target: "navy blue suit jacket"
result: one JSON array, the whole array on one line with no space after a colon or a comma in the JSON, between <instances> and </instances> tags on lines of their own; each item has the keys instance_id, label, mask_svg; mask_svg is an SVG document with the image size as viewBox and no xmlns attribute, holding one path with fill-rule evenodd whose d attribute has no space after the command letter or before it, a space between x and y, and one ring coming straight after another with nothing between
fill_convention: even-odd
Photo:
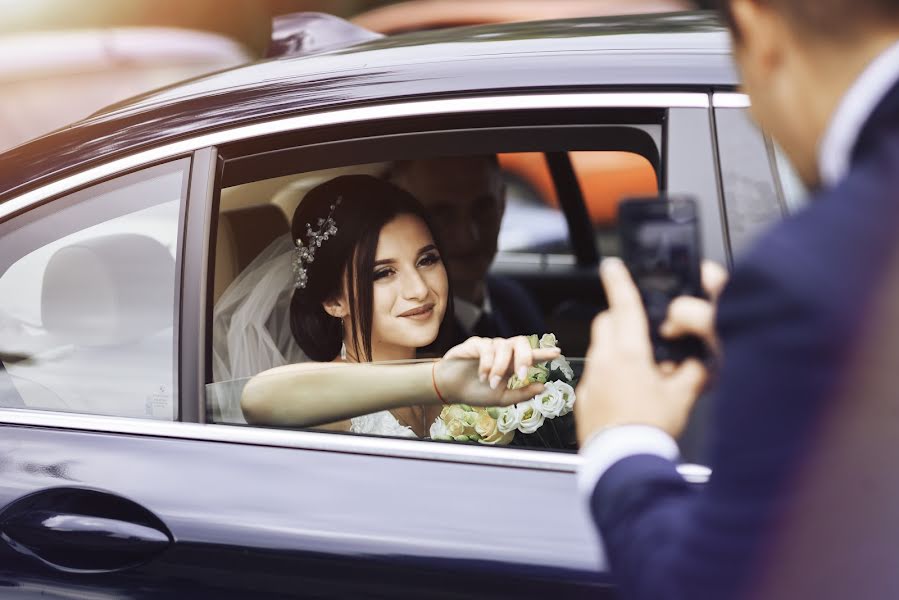
<instances>
[{"instance_id":1,"label":"navy blue suit jacket","mask_svg":"<svg viewBox=\"0 0 899 600\"><path fill-rule=\"evenodd\" d=\"M852 153L850 173L837 186L817 194L803 213L787 219L765 235L736 266L720 302L717 325L725 356L715 389L708 462L714 473L701 491L686 484L669 461L646 454L622 459L603 474L592 494L590 507L602 535L610 565L627 599L730 599L752 594L769 557L765 553L783 523L776 522L790 503L795 483L820 440L816 430L836 405L854 399L843 387L864 328L873 325L865 320L877 292L886 281L889 261L899 247L899 84L892 89L866 123Z\"/></svg>"}]
</instances>

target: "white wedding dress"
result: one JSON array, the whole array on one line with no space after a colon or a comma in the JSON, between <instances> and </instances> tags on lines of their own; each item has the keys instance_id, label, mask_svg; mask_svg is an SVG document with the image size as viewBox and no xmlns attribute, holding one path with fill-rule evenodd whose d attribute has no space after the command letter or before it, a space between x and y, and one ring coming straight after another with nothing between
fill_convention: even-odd
<instances>
[{"instance_id":1,"label":"white wedding dress","mask_svg":"<svg viewBox=\"0 0 899 600\"><path fill-rule=\"evenodd\" d=\"M240 394L247 380L260 372L275 367L309 360L295 342L289 327L289 307L294 281L292 268L293 242L288 234L277 238L235 278L216 303L213 313L213 383L207 387L207 399L216 423L246 424L240 406ZM352 418L350 431L359 434L400 437L417 437L411 428L400 424L389 410Z\"/></svg>"}]
</instances>

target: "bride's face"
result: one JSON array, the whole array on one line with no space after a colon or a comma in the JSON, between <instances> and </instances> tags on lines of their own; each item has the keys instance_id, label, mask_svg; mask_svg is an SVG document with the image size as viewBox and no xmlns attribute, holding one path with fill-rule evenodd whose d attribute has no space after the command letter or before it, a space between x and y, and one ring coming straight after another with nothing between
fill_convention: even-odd
<instances>
[{"instance_id":1,"label":"bride's face","mask_svg":"<svg viewBox=\"0 0 899 600\"><path fill-rule=\"evenodd\" d=\"M430 233L424 222L414 215L405 214L396 217L382 228L377 245L373 275L373 294L372 345L373 355L380 348L419 348L429 344L435 340L447 307L448 285L447 272Z\"/></svg>"}]
</instances>

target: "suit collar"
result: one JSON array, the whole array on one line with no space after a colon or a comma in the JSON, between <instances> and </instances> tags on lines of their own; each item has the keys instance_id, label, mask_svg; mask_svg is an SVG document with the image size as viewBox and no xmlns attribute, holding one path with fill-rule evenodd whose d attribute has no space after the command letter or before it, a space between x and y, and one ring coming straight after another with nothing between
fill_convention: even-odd
<instances>
[{"instance_id":1,"label":"suit collar","mask_svg":"<svg viewBox=\"0 0 899 600\"><path fill-rule=\"evenodd\" d=\"M818 164L822 183L827 187L832 187L848 174L851 161L858 149L866 124L872 122L887 98L893 95L899 87L899 41L869 64L843 97L828 126L819 148Z\"/></svg>"}]
</instances>

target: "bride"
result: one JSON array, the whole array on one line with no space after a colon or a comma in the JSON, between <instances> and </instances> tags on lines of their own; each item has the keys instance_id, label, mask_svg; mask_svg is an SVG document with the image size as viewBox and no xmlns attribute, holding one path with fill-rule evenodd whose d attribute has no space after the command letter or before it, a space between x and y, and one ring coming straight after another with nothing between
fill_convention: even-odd
<instances>
[{"instance_id":1,"label":"bride","mask_svg":"<svg viewBox=\"0 0 899 600\"><path fill-rule=\"evenodd\" d=\"M480 406L506 406L529 399L543 390L539 382L516 390L507 389L507 379L515 372L524 378L529 366L558 357L559 349L532 349L526 338L498 339L472 338L448 350L455 326L449 280L436 237L424 210L412 195L385 181L368 175L343 175L309 190L292 219L294 289L289 304L290 329L297 344L314 363L288 364L262 372L251 379L243 390L240 406L248 423L303 427L314 426L365 433L424 437L443 404L462 403ZM371 365L360 364L441 356L438 360Z\"/></svg>"}]
</instances>

